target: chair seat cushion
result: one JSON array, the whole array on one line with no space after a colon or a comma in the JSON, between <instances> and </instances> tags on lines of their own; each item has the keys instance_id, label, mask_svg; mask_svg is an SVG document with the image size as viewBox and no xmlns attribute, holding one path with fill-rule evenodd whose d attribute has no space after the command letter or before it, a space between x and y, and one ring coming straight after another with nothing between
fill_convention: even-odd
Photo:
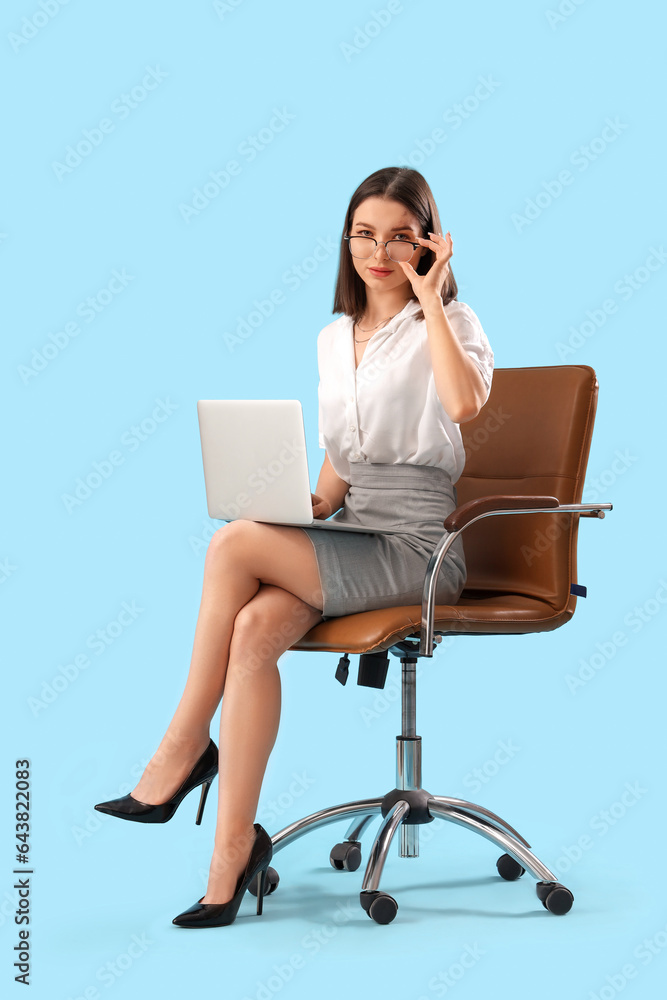
<instances>
[{"instance_id":1,"label":"chair seat cushion","mask_svg":"<svg viewBox=\"0 0 667 1000\"><path fill-rule=\"evenodd\" d=\"M505 594L478 592L471 593L464 590L458 603L452 606L435 605L435 632L445 635L520 634L551 631L566 623L572 617L577 598L571 598L566 607L556 610L544 601L518 594ZM355 653L370 652L385 649L402 639L418 635L421 628L421 604L371 611L331 618L316 625L290 648L297 650L311 650Z\"/></svg>"}]
</instances>

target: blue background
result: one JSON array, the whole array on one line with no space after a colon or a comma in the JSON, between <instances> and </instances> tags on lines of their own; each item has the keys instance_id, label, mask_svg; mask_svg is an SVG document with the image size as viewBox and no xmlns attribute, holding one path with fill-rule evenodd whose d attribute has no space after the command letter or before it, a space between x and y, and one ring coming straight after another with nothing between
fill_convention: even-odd
<instances>
[{"instance_id":1,"label":"blue background","mask_svg":"<svg viewBox=\"0 0 667 1000\"><path fill-rule=\"evenodd\" d=\"M326 4L70 2L28 0L3 5L4 199L0 217L4 346L2 378L4 490L1 542L6 699L0 784L3 795L0 977L19 996L13 977L14 759L30 757L33 774L32 997L46 998L220 995L242 998L337 996L468 997L654 997L667 969L664 857L664 630L667 566L659 532L665 426L655 405L664 377L664 12L658 3L540 2ZM454 242L453 273L491 341L497 367L588 363L601 384L585 499L614 502L607 519L581 521L578 579L590 589L569 626L545 635L448 640L420 669L417 721L424 743L424 787L482 802L512 822L576 895L572 913L554 918L539 905L530 875L515 883L500 882L493 845L438 821L423 831L420 859L400 859L392 846L382 885L399 899L398 918L388 926L374 925L357 905L362 875L334 873L327 855L343 824L311 834L276 857L282 883L258 920L248 896L234 925L191 936L170 920L203 892L213 841L215 809L195 828L191 798L168 825L150 828L99 817L92 803L130 791L163 734L185 681L201 590L206 539L217 525L207 517L196 410L199 398L299 398L304 408L312 485L318 480L316 334L331 318L337 252L315 263L314 249L339 240L346 206L357 183L379 167L405 164L424 173ZM282 657L283 715L260 801L259 821L279 802L269 832L325 805L384 793L393 785L399 663L394 657L385 694L333 680L337 655L288 652ZM116 449L124 459L87 499L68 512L62 497ZM117 618L124 601L143 609L102 654L91 653L86 637ZM91 660L44 708L34 708L62 669L85 651ZM193 214L183 208L232 159L240 165ZM169 401L171 413L139 442L129 430L150 416L158 400ZM277 290L283 300L234 344L230 336ZM119 103L151 70L151 91L124 113ZM97 140L79 162L58 168L86 130ZM493 763L502 740L516 749L502 766ZM92 295L102 307L92 318L79 305ZM584 660L592 679L570 690ZM134 934L144 944L138 958L126 959ZM262 137L254 159L246 153L252 135ZM297 796L287 792L297 774L305 787Z\"/></svg>"}]
</instances>

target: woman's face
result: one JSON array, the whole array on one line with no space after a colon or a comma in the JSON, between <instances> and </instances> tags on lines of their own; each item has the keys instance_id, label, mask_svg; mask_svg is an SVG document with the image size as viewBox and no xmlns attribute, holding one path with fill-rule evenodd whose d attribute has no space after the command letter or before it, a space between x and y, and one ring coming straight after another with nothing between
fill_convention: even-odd
<instances>
[{"instance_id":1,"label":"woman's face","mask_svg":"<svg viewBox=\"0 0 667 1000\"><path fill-rule=\"evenodd\" d=\"M379 196L373 196L367 198L358 205L354 213L348 235L372 237L383 243L392 239L416 241L416 237L421 235L417 220L401 202ZM355 269L368 288L380 290L396 289L405 284L412 293L411 284L405 275L399 262L389 258L384 245L377 245L373 255L367 259L351 256ZM423 247L417 247L408 261L416 271L421 256L428 250Z\"/></svg>"}]
</instances>

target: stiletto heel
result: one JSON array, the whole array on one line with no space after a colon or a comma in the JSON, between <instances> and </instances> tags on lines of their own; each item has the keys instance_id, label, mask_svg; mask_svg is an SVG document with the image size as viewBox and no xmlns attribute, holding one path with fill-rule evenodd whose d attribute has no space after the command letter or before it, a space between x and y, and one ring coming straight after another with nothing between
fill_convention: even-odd
<instances>
[{"instance_id":1,"label":"stiletto heel","mask_svg":"<svg viewBox=\"0 0 667 1000\"><path fill-rule=\"evenodd\" d=\"M260 870L257 877L257 909L256 911L257 915L262 915L263 911L263 897L265 888L268 865L267 867Z\"/></svg>"},{"instance_id":2,"label":"stiletto heel","mask_svg":"<svg viewBox=\"0 0 667 1000\"><path fill-rule=\"evenodd\" d=\"M197 825L200 824L206 799L211 782L218 772L218 748L211 738L207 747L181 785L170 799L161 804L148 804L134 798L129 794L116 799L94 805L95 809L106 814L128 820L147 823L163 823L171 819L183 798L196 787L203 784L196 820Z\"/></svg>"},{"instance_id":3,"label":"stiletto heel","mask_svg":"<svg viewBox=\"0 0 667 1000\"><path fill-rule=\"evenodd\" d=\"M261 916L263 909L263 897L267 880L267 872L273 852L271 837L260 824L254 823L255 837L245 869L239 876L235 892L231 899L221 904L214 903L208 904L202 903L203 896L193 905L173 919L174 924L185 927L212 927L232 924L235 919L243 897L250 884L257 878L257 914Z\"/></svg>"},{"instance_id":4,"label":"stiletto heel","mask_svg":"<svg viewBox=\"0 0 667 1000\"><path fill-rule=\"evenodd\" d=\"M196 818L196 824L200 826L209 789L211 784L211 780L203 782L201 796Z\"/></svg>"}]
</instances>

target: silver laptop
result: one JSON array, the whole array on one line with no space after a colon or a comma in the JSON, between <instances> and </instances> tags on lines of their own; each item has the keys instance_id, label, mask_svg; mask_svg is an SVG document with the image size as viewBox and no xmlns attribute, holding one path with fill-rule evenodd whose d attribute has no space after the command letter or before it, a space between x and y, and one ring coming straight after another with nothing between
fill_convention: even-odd
<instances>
[{"instance_id":1,"label":"silver laptop","mask_svg":"<svg viewBox=\"0 0 667 1000\"><path fill-rule=\"evenodd\" d=\"M210 518L226 521L245 519L287 525L346 531L396 533L404 529L352 525L313 518L310 486L302 408L300 400L198 400L197 405L208 511Z\"/></svg>"}]
</instances>

